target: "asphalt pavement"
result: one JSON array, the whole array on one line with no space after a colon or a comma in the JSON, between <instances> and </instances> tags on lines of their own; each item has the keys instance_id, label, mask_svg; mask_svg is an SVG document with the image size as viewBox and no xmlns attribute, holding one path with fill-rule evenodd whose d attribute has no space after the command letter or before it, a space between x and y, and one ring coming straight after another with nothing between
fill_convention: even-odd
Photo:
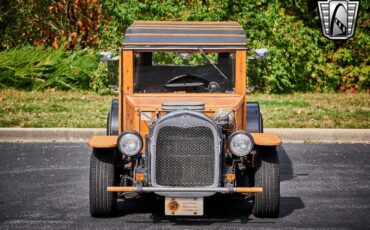
<instances>
[{"instance_id":1,"label":"asphalt pavement","mask_svg":"<svg viewBox=\"0 0 370 230\"><path fill-rule=\"evenodd\" d=\"M256 228L262 229L277 228L325 228L370 229L370 145L360 144L285 144L278 149L281 163L281 210L280 217L275 219L263 219L254 217L251 213L252 206L251 201L221 196L212 197L205 200L205 217L168 217L164 215L163 199L152 197L131 198L119 203L119 214L112 218L92 218L89 213L88 194L88 183L90 150L85 143L0 143L0 229L165 229L206 229L233 229Z\"/></svg>"}]
</instances>

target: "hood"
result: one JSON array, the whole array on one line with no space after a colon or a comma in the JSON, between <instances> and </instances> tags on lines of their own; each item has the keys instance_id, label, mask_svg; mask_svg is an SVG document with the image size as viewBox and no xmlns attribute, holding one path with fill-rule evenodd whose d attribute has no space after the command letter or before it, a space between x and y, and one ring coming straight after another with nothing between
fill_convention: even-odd
<instances>
[{"instance_id":1,"label":"hood","mask_svg":"<svg viewBox=\"0 0 370 230\"><path fill-rule=\"evenodd\" d=\"M127 96L127 101L129 105L134 111L141 112L166 112L166 110L163 106L163 104L173 103L174 104L178 103L180 104L187 103L200 104L204 104L204 108L203 112L207 114L212 113L218 110L223 109L231 110L235 111L243 104L244 100L244 96L239 95L219 94L203 94L199 95L195 94L187 94L169 95L165 94L157 95L159 94L153 95L139 94L141 95L135 95Z\"/></svg>"},{"instance_id":2,"label":"hood","mask_svg":"<svg viewBox=\"0 0 370 230\"><path fill-rule=\"evenodd\" d=\"M125 95L124 98L123 130L137 130L144 138L146 134L148 134L150 125L159 118L175 110L168 110L165 105L170 105L170 107L180 105L181 108L184 105L202 105L200 110L196 109L194 110L202 113L213 120L215 111L226 110L232 111L235 119L235 129L238 130L245 129L246 118L245 120L246 109L245 96L243 95L227 94L135 94L133 95Z\"/></svg>"}]
</instances>

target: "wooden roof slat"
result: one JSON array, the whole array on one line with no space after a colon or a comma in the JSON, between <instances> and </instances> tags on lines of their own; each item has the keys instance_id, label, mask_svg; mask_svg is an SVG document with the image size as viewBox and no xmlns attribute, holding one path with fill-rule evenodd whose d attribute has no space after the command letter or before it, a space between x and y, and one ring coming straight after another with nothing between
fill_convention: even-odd
<instances>
[{"instance_id":1,"label":"wooden roof slat","mask_svg":"<svg viewBox=\"0 0 370 230\"><path fill-rule=\"evenodd\" d=\"M194 34L238 34L246 36L244 30L240 29L240 30L229 29L217 30L219 29L210 28L198 30L182 28L131 28L126 31L126 34L146 33L161 34L190 34L187 30L191 30L193 35Z\"/></svg>"},{"instance_id":2,"label":"wooden roof slat","mask_svg":"<svg viewBox=\"0 0 370 230\"><path fill-rule=\"evenodd\" d=\"M204 48L212 46L213 48L219 46L235 46L245 49L245 33L242 27L236 22L213 22L165 21L136 21L130 26L129 26L125 33L124 46L143 47L154 46L158 47L159 46L193 46L204 47Z\"/></svg>"},{"instance_id":3,"label":"wooden roof slat","mask_svg":"<svg viewBox=\"0 0 370 230\"><path fill-rule=\"evenodd\" d=\"M149 25L158 24L185 24L204 25L239 25L237 22L233 21L135 21L131 24L133 25L142 24L151 24Z\"/></svg>"},{"instance_id":4,"label":"wooden roof slat","mask_svg":"<svg viewBox=\"0 0 370 230\"><path fill-rule=\"evenodd\" d=\"M152 25L146 24L142 24L144 25L132 25L132 28L143 27L155 27L164 28L169 27L167 28L180 27L197 28L214 28L218 29L223 28L230 28L241 29L241 27L237 25L194 25L188 24L180 25L182 24L166 25L160 25L156 24Z\"/></svg>"},{"instance_id":5,"label":"wooden roof slat","mask_svg":"<svg viewBox=\"0 0 370 230\"><path fill-rule=\"evenodd\" d=\"M218 46L216 45L223 46L242 46L246 44L244 43L233 43L229 42L231 43L207 43L207 45L212 46ZM187 42L189 43L183 42L185 43L166 43L166 45L171 46L176 45L183 46L190 45L194 45L201 46L205 44L203 43L197 42L199 43ZM133 42L131 43L128 42L124 44L132 46L136 45L151 46L149 45L159 46L159 45L163 46L163 43L135 43Z\"/></svg>"},{"instance_id":6,"label":"wooden roof slat","mask_svg":"<svg viewBox=\"0 0 370 230\"><path fill-rule=\"evenodd\" d=\"M219 36L228 37L245 37L245 35L237 34L164 34L146 33L137 33L133 34L126 34L126 36L180 36L180 37L182 36L187 37L185 36L194 37L203 37L207 36L214 37L221 37Z\"/></svg>"},{"instance_id":7,"label":"wooden roof slat","mask_svg":"<svg viewBox=\"0 0 370 230\"><path fill-rule=\"evenodd\" d=\"M150 37L142 36L126 36L125 41L125 43L160 43L164 44L175 43L205 43L203 44L214 43L216 44L221 43L245 43L245 38L243 37L226 37L220 36L216 37L212 36L203 36L199 37L195 36L164 36L166 37L158 36L148 36Z\"/></svg>"}]
</instances>

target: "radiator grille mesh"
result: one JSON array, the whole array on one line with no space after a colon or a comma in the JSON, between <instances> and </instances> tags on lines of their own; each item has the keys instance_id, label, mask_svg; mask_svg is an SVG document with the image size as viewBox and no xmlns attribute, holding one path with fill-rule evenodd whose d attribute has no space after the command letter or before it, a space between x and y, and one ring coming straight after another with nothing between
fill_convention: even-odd
<instances>
[{"instance_id":1,"label":"radiator grille mesh","mask_svg":"<svg viewBox=\"0 0 370 230\"><path fill-rule=\"evenodd\" d=\"M197 187L206 186L211 186L214 182L215 153L214 144L214 139L212 131L210 128L201 126L197 127L184 128L169 126L167 126L160 129L157 136L156 157L156 181L158 185L167 186Z\"/></svg>"}]
</instances>

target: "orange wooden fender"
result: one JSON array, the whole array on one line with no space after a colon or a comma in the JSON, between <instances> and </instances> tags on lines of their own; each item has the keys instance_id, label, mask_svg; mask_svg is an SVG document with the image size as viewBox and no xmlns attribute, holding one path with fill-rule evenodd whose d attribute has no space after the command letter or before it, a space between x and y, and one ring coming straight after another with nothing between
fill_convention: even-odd
<instances>
[{"instance_id":1,"label":"orange wooden fender","mask_svg":"<svg viewBox=\"0 0 370 230\"><path fill-rule=\"evenodd\" d=\"M252 136L254 140L255 145L266 146L277 146L282 144L282 140L280 138L277 134L267 133L251 133Z\"/></svg>"},{"instance_id":2,"label":"orange wooden fender","mask_svg":"<svg viewBox=\"0 0 370 230\"><path fill-rule=\"evenodd\" d=\"M118 136L93 136L90 140L88 144L90 147L95 148L115 148L117 145L117 140Z\"/></svg>"}]
</instances>

